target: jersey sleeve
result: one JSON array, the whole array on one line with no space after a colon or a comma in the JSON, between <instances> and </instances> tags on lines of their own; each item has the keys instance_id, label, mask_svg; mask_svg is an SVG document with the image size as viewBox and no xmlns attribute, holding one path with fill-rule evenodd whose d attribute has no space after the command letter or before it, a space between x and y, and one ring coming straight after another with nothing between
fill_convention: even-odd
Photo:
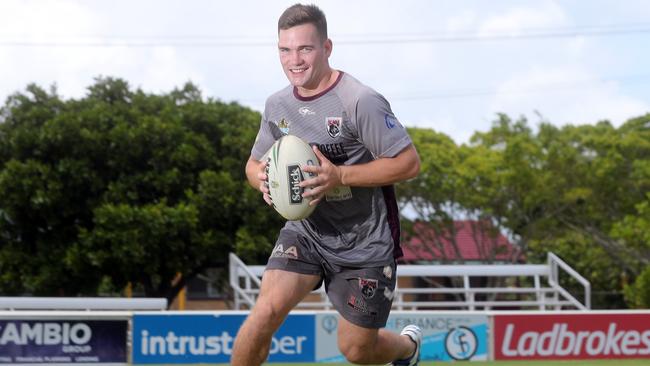
<instances>
[{"instance_id":1,"label":"jersey sleeve","mask_svg":"<svg viewBox=\"0 0 650 366\"><path fill-rule=\"evenodd\" d=\"M355 123L359 139L375 157L394 157L405 148L412 143L410 138L406 130L397 119L392 111L388 102L383 96L375 92L368 92L361 96L357 102L356 111L356 119Z\"/></svg>"},{"instance_id":2,"label":"jersey sleeve","mask_svg":"<svg viewBox=\"0 0 650 366\"><path fill-rule=\"evenodd\" d=\"M260 124L260 127L251 151L251 157L257 160L261 160L266 152L270 149L272 145L276 140L271 130L269 121L266 118L266 113L263 113Z\"/></svg>"}]
</instances>

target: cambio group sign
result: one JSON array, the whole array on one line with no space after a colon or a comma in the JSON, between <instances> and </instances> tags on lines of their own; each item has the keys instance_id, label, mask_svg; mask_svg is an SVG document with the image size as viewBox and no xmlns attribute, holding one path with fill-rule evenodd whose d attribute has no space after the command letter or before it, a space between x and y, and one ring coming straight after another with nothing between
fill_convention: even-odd
<instances>
[{"instance_id":1,"label":"cambio group sign","mask_svg":"<svg viewBox=\"0 0 650 366\"><path fill-rule=\"evenodd\" d=\"M116 363L127 364L127 320L91 320L71 318L72 319L0 319L0 363L14 364L81 363Z\"/></svg>"},{"instance_id":2,"label":"cambio group sign","mask_svg":"<svg viewBox=\"0 0 650 366\"><path fill-rule=\"evenodd\" d=\"M601 359L624 358L648 358L650 354L650 314L634 313L611 313L536 314L494 315L495 360L518 359Z\"/></svg>"}]
</instances>

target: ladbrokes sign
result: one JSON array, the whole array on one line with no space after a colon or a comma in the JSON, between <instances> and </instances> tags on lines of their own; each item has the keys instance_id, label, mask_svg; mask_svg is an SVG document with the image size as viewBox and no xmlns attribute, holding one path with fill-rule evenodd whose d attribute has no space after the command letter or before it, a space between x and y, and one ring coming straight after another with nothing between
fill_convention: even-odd
<instances>
[{"instance_id":1,"label":"ladbrokes sign","mask_svg":"<svg viewBox=\"0 0 650 366\"><path fill-rule=\"evenodd\" d=\"M645 358L650 356L650 314L593 313L589 314L574 313L570 314L527 314L518 315L494 315L494 352L496 360L513 359L577 359L600 358Z\"/></svg>"}]
</instances>

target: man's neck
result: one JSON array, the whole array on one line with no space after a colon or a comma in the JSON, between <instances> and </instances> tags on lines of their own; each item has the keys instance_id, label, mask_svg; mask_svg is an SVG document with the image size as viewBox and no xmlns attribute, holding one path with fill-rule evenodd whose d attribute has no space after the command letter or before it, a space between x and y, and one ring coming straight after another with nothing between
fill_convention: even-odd
<instances>
[{"instance_id":1,"label":"man's neck","mask_svg":"<svg viewBox=\"0 0 650 366\"><path fill-rule=\"evenodd\" d=\"M297 86L298 94L303 97L310 97L321 93L331 87L336 81L339 75L340 71L330 68L328 70L316 88L312 89L308 89Z\"/></svg>"}]
</instances>

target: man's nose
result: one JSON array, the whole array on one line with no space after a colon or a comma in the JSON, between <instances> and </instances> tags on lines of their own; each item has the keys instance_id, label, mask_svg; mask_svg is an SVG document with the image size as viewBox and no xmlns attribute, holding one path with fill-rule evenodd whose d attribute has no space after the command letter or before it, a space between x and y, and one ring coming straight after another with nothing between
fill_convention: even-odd
<instances>
[{"instance_id":1,"label":"man's nose","mask_svg":"<svg viewBox=\"0 0 650 366\"><path fill-rule=\"evenodd\" d=\"M302 63L302 58L300 52L297 50L293 50L295 51L291 51L290 55L290 59L292 63L297 65Z\"/></svg>"}]
</instances>

